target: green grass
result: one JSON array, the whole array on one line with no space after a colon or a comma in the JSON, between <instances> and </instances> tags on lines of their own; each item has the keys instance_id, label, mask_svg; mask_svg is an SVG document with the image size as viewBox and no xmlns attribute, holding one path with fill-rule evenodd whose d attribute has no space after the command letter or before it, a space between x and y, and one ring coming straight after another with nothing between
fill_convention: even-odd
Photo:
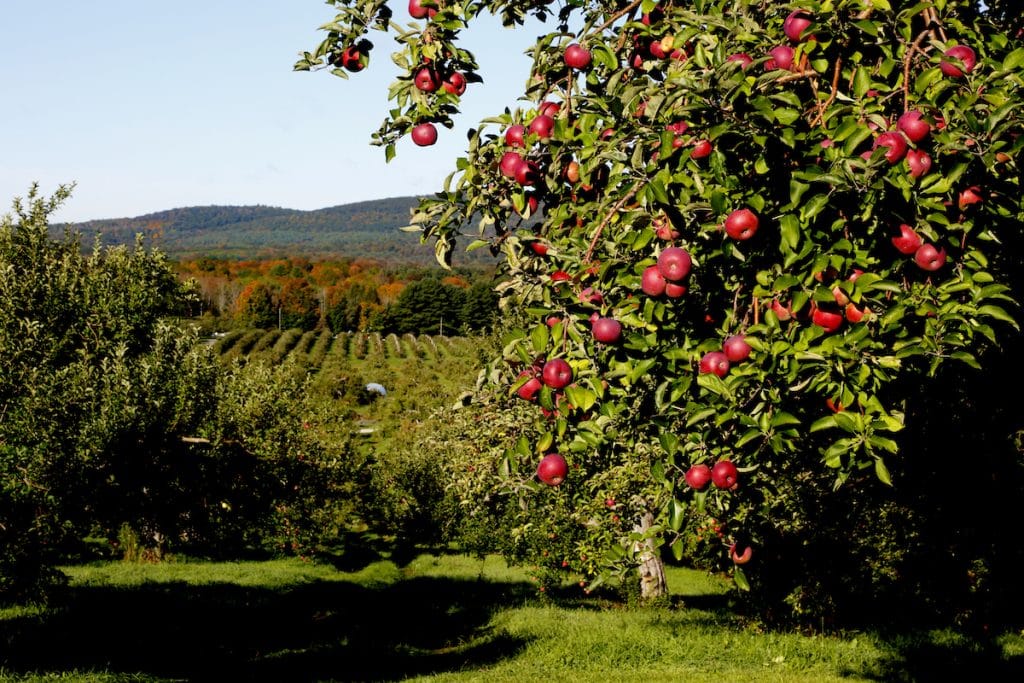
<instances>
[{"instance_id":1,"label":"green grass","mask_svg":"<svg viewBox=\"0 0 1024 683\"><path fill-rule=\"evenodd\" d=\"M670 569L674 605L647 610L628 606L604 596L587 596L574 584L565 585L556 604L540 595L523 570L506 566L502 559L423 554L401 566L385 558L351 573L295 560L226 563L172 562L157 565L106 563L66 568L71 582L65 599L48 608L22 607L0 610L0 680L87 681L253 680L258 681L393 680L450 681L813 681L1020 680L1024 674L1024 637L1013 633L982 640L947 630L892 634L864 633L808 636L793 632L762 632L731 613L727 583L718 578L683 569Z\"/></svg>"}]
</instances>

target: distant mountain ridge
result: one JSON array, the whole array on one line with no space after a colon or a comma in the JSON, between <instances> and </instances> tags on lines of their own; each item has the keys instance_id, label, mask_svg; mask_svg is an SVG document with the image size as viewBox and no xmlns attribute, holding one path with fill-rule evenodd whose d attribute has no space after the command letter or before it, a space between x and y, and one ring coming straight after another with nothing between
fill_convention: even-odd
<instances>
[{"instance_id":1,"label":"distant mountain ridge","mask_svg":"<svg viewBox=\"0 0 1024 683\"><path fill-rule=\"evenodd\" d=\"M420 243L418 234L402 232L398 229L409 224L412 210L418 203L417 197L397 197L359 202L308 211L266 206L198 206L172 209L130 218L96 220L70 224L72 229L82 234L83 244L90 245L98 233L104 245L133 244L137 233L145 235L147 242L175 259L187 259L209 256L233 258L268 258L280 256L371 258L384 261L426 264L434 261L433 249ZM459 249L455 259L456 264L481 264L494 262L486 249L466 253ZM62 232L64 225L53 227L55 232Z\"/></svg>"}]
</instances>

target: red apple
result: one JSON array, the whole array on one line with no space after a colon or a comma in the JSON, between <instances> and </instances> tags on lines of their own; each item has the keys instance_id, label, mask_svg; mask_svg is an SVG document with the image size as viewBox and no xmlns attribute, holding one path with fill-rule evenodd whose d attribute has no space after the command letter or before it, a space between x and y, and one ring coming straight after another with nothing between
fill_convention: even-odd
<instances>
[{"instance_id":1,"label":"red apple","mask_svg":"<svg viewBox=\"0 0 1024 683\"><path fill-rule=\"evenodd\" d=\"M518 168L525 163L521 155L514 151L509 151L503 155L499 163L499 168L503 176L515 179Z\"/></svg>"},{"instance_id":2,"label":"red apple","mask_svg":"<svg viewBox=\"0 0 1024 683\"><path fill-rule=\"evenodd\" d=\"M438 88L439 84L436 73L429 67L422 67L414 74L414 83L417 88L424 92L433 92Z\"/></svg>"},{"instance_id":3,"label":"red apple","mask_svg":"<svg viewBox=\"0 0 1024 683\"><path fill-rule=\"evenodd\" d=\"M769 58L764 65L766 71L781 70L789 71L793 65L794 55L794 51L792 47L783 45L776 47L769 51Z\"/></svg>"},{"instance_id":4,"label":"red apple","mask_svg":"<svg viewBox=\"0 0 1024 683\"><path fill-rule=\"evenodd\" d=\"M738 481L738 471L735 465L729 460L721 460L713 466L711 472L712 482L717 488L724 489L730 489L737 485Z\"/></svg>"},{"instance_id":5,"label":"red apple","mask_svg":"<svg viewBox=\"0 0 1024 683\"><path fill-rule=\"evenodd\" d=\"M562 483L565 479L568 473L568 466L564 458L560 454L552 453L545 456L540 462L537 469L537 476L540 481L550 486L556 486Z\"/></svg>"},{"instance_id":6,"label":"red apple","mask_svg":"<svg viewBox=\"0 0 1024 683\"><path fill-rule=\"evenodd\" d=\"M555 122L551 116L542 114L535 117L530 124L529 128L529 132L537 135L540 140L545 141L550 139Z\"/></svg>"},{"instance_id":7,"label":"red apple","mask_svg":"<svg viewBox=\"0 0 1024 683\"><path fill-rule=\"evenodd\" d=\"M545 363L542 370L542 379L544 384L554 389L561 389L569 385L573 379L573 373L571 367L568 362L561 358L555 358Z\"/></svg>"},{"instance_id":8,"label":"red apple","mask_svg":"<svg viewBox=\"0 0 1024 683\"><path fill-rule=\"evenodd\" d=\"M901 115L898 120L898 127L907 137L911 142L916 143L921 141L929 135L931 128L930 124L924 119L922 113L916 110L910 110Z\"/></svg>"},{"instance_id":9,"label":"red apple","mask_svg":"<svg viewBox=\"0 0 1024 683\"><path fill-rule=\"evenodd\" d=\"M524 161L515 168L515 179L517 183L523 186L534 186L539 179L540 170L538 165L532 161Z\"/></svg>"},{"instance_id":10,"label":"red apple","mask_svg":"<svg viewBox=\"0 0 1024 683\"><path fill-rule=\"evenodd\" d=\"M667 297L675 299L680 298L685 295L688 290L687 286L674 282L666 281L665 286L665 294Z\"/></svg>"},{"instance_id":11,"label":"red apple","mask_svg":"<svg viewBox=\"0 0 1024 683\"><path fill-rule=\"evenodd\" d=\"M785 20L783 24L783 30L787 37L793 42L801 42L804 38L803 33L812 24L813 15L805 10L795 10Z\"/></svg>"},{"instance_id":12,"label":"red apple","mask_svg":"<svg viewBox=\"0 0 1024 683\"><path fill-rule=\"evenodd\" d=\"M464 94L467 86L467 82L465 76L459 72L452 72L442 83L444 90L450 94L460 95Z\"/></svg>"},{"instance_id":13,"label":"red apple","mask_svg":"<svg viewBox=\"0 0 1024 683\"><path fill-rule=\"evenodd\" d=\"M723 377L728 373L730 365L729 360L725 353L718 351L712 351L705 354L702 358L699 364L699 371L703 374L713 373L719 377Z\"/></svg>"},{"instance_id":14,"label":"red apple","mask_svg":"<svg viewBox=\"0 0 1024 683\"><path fill-rule=\"evenodd\" d=\"M976 55L973 49L967 45L958 44L946 50L944 56L950 58L941 60L940 64L940 68L943 74L951 78L960 78L966 73L970 73L976 65ZM957 60L963 65L961 66L955 62L950 60Z\"/></svg>"},{"instance_id":15,"label":"red apple","mask_svg":"<svg viewBox=\"0 0 1024 683\"><path fill-rule=\"evenodd\" d=\"M520 386L516 393L521 398L528 401L534 401L538 392L542 387L541 381L529 371L525 371L520 374L520 378L528 375L527 381Z\"/></svg>"},{"instance_id":16,"label":"red apple","mask_svg":"<svg viewBox=\"0 0 1024 683\"><path fill-rule=\"evenodd\" d=\"M505 134L505 143L510 146L515 147L524 147L525 145L524 139L525 133L525 126L516 123L508 128Z\"/></svg>"},{"instance_id":17,"label":"red apple","mask_svg":"<svg viewBox=\"0 0 1024 683\"><path fill-rule=\"evenodd\" d=\"M584 304L591 304L599 307L603 302L603 296L600 291L597 290L592 287L587 287L580 292L579 297L579 301Z\"/></svg>"},{"instance_id":18,"label":"red apple","mask_svg":"<svg viewBox=\"0 0 1024 683\"><path fill-rule=\"evenodd\" d=\"M559 270L552 273L550 277L551 277L552 282L560 282L569 281L573 278L566 272L562 270Z\"/></svg>"},{"instance_id":19,"label":"red apple","mask_svg":"<svg viewBox=\"0 0 1024 683\"><path fill-rule=\"evenodd\" d=\"M690 272L692 263L690 255L686 250L679 247L668 247L662 251L657 260L657 268L661 275L667 280L677 282L684 280Z\"/></svg>"},{"instance_id":20,"label":"red apple","mask_svg":"<svg viewBox=\"0 0 1024 683\"><path fill-rule=\"evenodd\" d=\"M920 268L926 271L933 272L942 268L945 264L947 255L944 248L940 250L931 244L925 243L918 248L914 255L914 261Z\"/></svg>"},{"instance_id":21,"label":"red apple","mask_svg":"<svg viewBox=\"0 0 1024 683\"><path fill-rule=\"evenodd\" d=\"M905 138L899 132L889 131L881 134L876 138L874 143L873 148L885 147L886 151L884 155L890 164L896 164L905 156L908 148Z\"/></svg>"},{"instance_id":22,"label":"red apple","mask_svg":"<svg viewBox=\"0 0 1024 683\"><path fill-rule=\"evenodd\" d=\"M431 122L424 122L414 127L411 132L411 137L414 143L419 146L429 146L436 143L438 135L436 127Z\"/></svg>"},{"instance_id":23,"label":"red apple","mask_svg":"<svg viewBox=\"0 0 1024 683\"><path fill-rule=\"evenodd\" d=\"M622 328L620 322L612 318L608 318L600 317L592 323L592 333L595 340L601 343L610 344L618 342L621 338Z\"/></svg>"},{"instance_id":24,"label":"red apple","mask_svg":"<svg viewBox=\"0 0 1024 683\"><path fill-rule=\"evenodd\" d=\"M546 101L538 105L538 114L550 116L553 118L557 116L561 106L559 103Z\"/></svg>"},{"instance_id":25,"label":"red apple","mask_svg":"<svg viewBox=\"0 0 1024 683\"><path fill-rule=\"evenodd\" d=\"M690 156L691 159L702 159L708 157L712 151L712 144L709 140L703 139L696 143L691 151Z\"/></svg>"},{"instance_id":26,"label":"red apple","mask_svg":"<svg viewBox=\"0 0 1024 683\"><path fill-rule=\"evenodd\" d=\"M727 218L724 225L726 233L732 238L741 241L749 239L756 233L759 225L759 218L749 209L744 208L732 212Z\"/></svg>"},{"instance_id":27,"label":"red apple","mask_svg":"<svg viewBox=\"0 0 1024 683\"><path fill-rule=\"evenodd\" d=\"M747 359L750 355L752 351L751 347L745 340L745 335L741 334L737 334L727 338L723 344L723 351L729 361L733 363L738 363Z\"/></svg>"},{"instance_id":28,"label":"red apple","mask_svg":"<svg viewBox=\"0 0 1024 683\"><path fill-rule=\"evenodd\" d=\"M655 264L646 268L642 273L641 288L644 293L654 297L660 296L665 293L666 281Z\"/></svg>"},{"instance_id":29,"label":"red apple","mask_svg":"<svg viewBox=\"0 0 1024 683\"><path fill-rule=\"evenodd\" d=\"M752 548L748 546L743 553L737 553L737 544L733 543L729 549L729 554L732 561L736 564L740 565L748 563L752 556Z\"/></svg>"},{"instance_id":30,"label":"red apple","mask_svg":"<svg viewBox=\"0 0 1024 683\"><path fill-rule=\"evenodd\" d=\"M408 7L409 14L414 18L421 19L435 16L438 10L434 7L427 7L422 4L421 0L409 0Z\"/></svg>"},{"instance_id":31,"label":"red apple","mask_svg":"<svg viewBox=\"0 0 1024 683\"><path fill-rule=\"evenodd\" d=\"M784 305L776 299L772 303L770 307L780 321L789 321L792 317L792 311L788 305Z\"/></svg>"},{"instance_id":32,"label":"red apple","mask_svg":"<svg viewBox=\"0 0 1024 683\"><path fill-rule=\"evenodd\" d=\"M364 55L357 47L346 47L342 52L336 63L337 63L345 69L351 72L359 72L364 68L365 64L363 59Z\"/></svg>"},{"instance_id":33,"label":"red apple","mask_svg":"<svg viewBox=\"0 0 1024 683\"><path fill-rule=\"evenodd\" d=\"M843 313L818 306L814 306L812 313L812 322L817 325L825 329L826 332L831 333L835 332L841 327L844 320Z\"/></svg>"},{"instance_id":34,"label":"red apple","mask_svg":"<svg viewBox=\"0 0 1024 683\"><path fill-rule=\"evenodd\" d=\"M965 210L967 207L982 202L983 200L978 186L971 186L960 193L958 197L958 206L961 211Z\"/></svg>"},{"instance_id":35,"label":"red apple","mask_svg":"<svg viewBox=\"0 0 1024 683\"><path fill-rule=\"evenodd\" d=\"M892 238L892 243L900 253L907 255L914 254L922 243L922 238L908 225L902 223L899 227L901 234Z\"/></svg>"},{"instance_id":36,"label":"red apple","mask_svg":"<svg viewBox=\"0 0 1024 683\"><path fill-rule=\"evenodd\" d=\"M919 178L929 172L932 164L932 160L929 154L923 150L917 149L912 149L907 152L906 159L909 170L909 175L913 178Z\"/></svg>"},{"instance_id":37,"label":"red apple","mask_svg":"<svg viewBox=\"0 0 1024 683\"><path fill-rule=\"evenodd\" d=\"M832 291L835 302L841 307L845 307L850 301L848 296L844 290L838 285L833 287Z\"/></svg>"},{"instance_id":38,"label":"red apple","mask_svg":"<svg viewBox=\"0 0 1024 683\"><path fill-rule=\"evenodd\" d=\"M548 253L549 249L548 245L538 241L531 241L530 246L531 250L536 254L540 256L544 256Z\"/></svg>"},{"instance_id":39,"label":"red apple","mask_svg":"<svg viewBox=\"0 0 1024 683\"><path fill-rule=\"evenodd\" d=\"M706 464L698 464L690 467L685 474L685 481L690 487L696 490L703 490L711 480L711 470Z\"/></svg>"},{"instance_id":40,"label":"red apple","mask_svg":"<svg viewBox=\"0 0 1024 683\"><path fill-rule=\"evenodd\" d=\"M854 303L850 302L846 306L844 311L846 320L851 323L855 324L861 322L865 316L865 311L857 307Z\"/></svg>"},{"instance_id":41,"label":"red apple","mask_svg":"<svg viewBox=\"0 0 1024 683\"><path fill-rule=\"evenodd\" d=\"M581 70L587 68L591 62L591 53L577 43L573 43L566 47L564 54L564 60L567 66L573 69Z\"/></svg>"},{"instance_id":42,"label":"red apple","mask_svg":"<svg viewBox=\"0 0 1024 683\"><path fill-rule=\"evenodd\" d=\"M748 53L736 53L729 55L726 59L727 62L736 62L740 64L742 69L745 70L753 63L753 59Z\"/></svg>"}]
</instances>

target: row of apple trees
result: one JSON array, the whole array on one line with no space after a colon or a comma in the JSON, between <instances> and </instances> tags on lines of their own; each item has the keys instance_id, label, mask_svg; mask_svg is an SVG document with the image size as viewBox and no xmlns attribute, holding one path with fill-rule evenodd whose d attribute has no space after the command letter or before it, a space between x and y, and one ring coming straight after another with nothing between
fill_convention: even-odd
<instances>
[{"instance_id":1,"label":"row of apple trees","mask_svg":"<svg viewBox=\"0 0 1024 683\"><path fill-rule=\"evenodd\" d=\"M533 62L520 103L470 130L468 151L436 196L422 201L412 220L444 263L457 245L503 252L502 295L515 325L492 367L491 383L525 415L517 438L460 477L466 510L500 528L511 555L540 567L583 571L592 586L640 568L645 596L664 594L659 557L687 559L726 571L778 614L821 615L887 591L935 595L917 558L941 556L957 592L981 592L1005 566L969 527L947 537L933 537L933 520L1000 518L999 504L1021 481L1011 433L1019 425L992 402L993 388L1012 381L1019 288L1024 61L1019 15L1011 3L952 0L801 0L789 4L742 0L566 0L411 0L337 0L323 41L296 64L298 70L329 68L342 77L372 67L378 53L368 35L387 31L398 43L392 58L405 73L388 89L395 107L372 138L390 156L404 143L432 145L480 77L474 56L458 45L461 32L483 12L499 15L510 29L536 17L549 27L529 50ZM967 415L974 443L955 438ZM461 230L475 216L480 232ZM541 206L542 221L525 222Z\"/></svg>"},{"instance_id":2,"label":"row of apple trees","mask_svg":"<svg viewBox=\"0 0 1024 683\"><path fill-rule=\"evenodd\" d=\"M310 400L310 379L299 365L234 364L226 369L197 337L193 326L175 322L194 294L160 253L142 248L84 248L75 234L53 239L47 218L68 197L68 187L45 199L33 188L0 223L0 414L0 601L38 598L63 580L56 566L80 557L131 556L156 560L177 553L238 558L251 553L296 554L344 552L345 532L363 525L368 456L349 448L350 426L331 401Z\"/></svg>"}]
</instances>

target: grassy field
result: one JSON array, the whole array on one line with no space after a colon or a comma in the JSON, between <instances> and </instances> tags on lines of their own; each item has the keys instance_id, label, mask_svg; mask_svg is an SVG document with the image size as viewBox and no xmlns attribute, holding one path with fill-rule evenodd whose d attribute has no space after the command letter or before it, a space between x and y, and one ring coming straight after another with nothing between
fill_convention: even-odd
<instances>
[{"instance_id":1,"label":"grassy field","mask_svg":"<svg viewBox=\"0 0 1024 683\"><path fill-rule=\"evenodd\" d=\"M823 635L760 631L731 613L726 585L717 578L682 569L672 569L673 607L637 609L567 586L557 604L539 595L522 570L508 568L501 559L423 554L401 567L384 559L352 573L294 560L241 563L172 562L158 565L111 563L66 568L71 580L66 597L50 608L25 607L0 610L0 680L81 681L344 681L361 680L486 681L837 681L1024 680L1024 636L1009 633L982 640L948 630L882 634L865 632Z\"/></svg>"}]
</instances>

